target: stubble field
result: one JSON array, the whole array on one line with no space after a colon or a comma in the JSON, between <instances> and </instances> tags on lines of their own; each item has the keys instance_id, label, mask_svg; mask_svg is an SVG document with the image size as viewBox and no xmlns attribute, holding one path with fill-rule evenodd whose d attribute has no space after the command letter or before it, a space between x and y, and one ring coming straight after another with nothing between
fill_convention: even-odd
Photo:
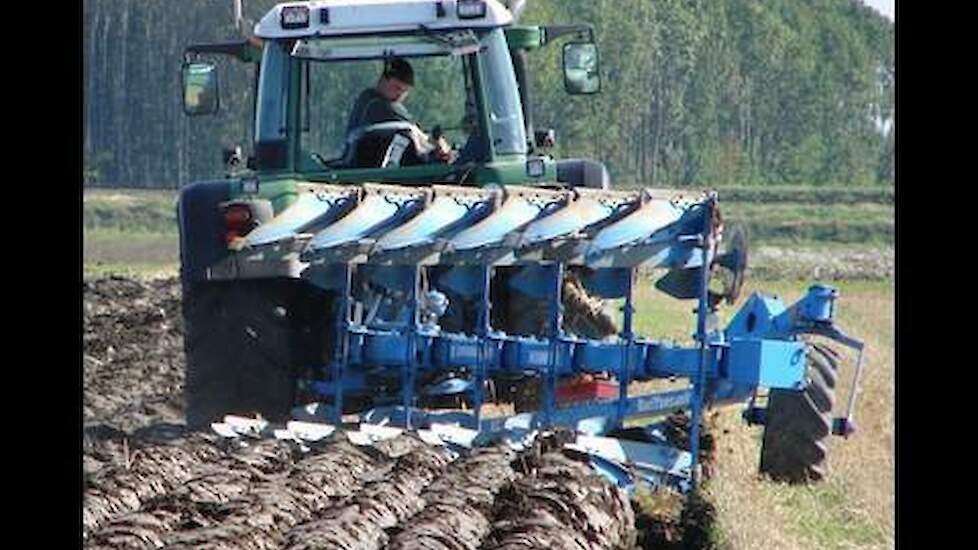
<instances>
[{"instance_id":1,"label":"stubble field","mask_svg":"<svg viewBox=\"0 0 978 550\"><path fill-rule=\"evenodd\" d=\"M738 407L718 411L714 428L718 441L716 475L707 486L707 493L718 508L717 539L721 547L736 549L768 548L789 549L883 549L895 546L895 297L893 281L835 281L840 293L837 322L850 334L866 342L863 373L855 417L858 431L847 439L833 437L828 441L830 473L825 482L810 486L791 486L760 479L757 470L762 428L745 426ZM688 306L646 290L641 298L646 307L637 327L646 332L687 342L695 319ZM806 288L805 281L748 281L744 292L759 291L779 296L789 304L802 296ZM843 368L837 393L839 408L847 403L855 356L847 354L848 363Z\"/></svg>"}]
</instances>

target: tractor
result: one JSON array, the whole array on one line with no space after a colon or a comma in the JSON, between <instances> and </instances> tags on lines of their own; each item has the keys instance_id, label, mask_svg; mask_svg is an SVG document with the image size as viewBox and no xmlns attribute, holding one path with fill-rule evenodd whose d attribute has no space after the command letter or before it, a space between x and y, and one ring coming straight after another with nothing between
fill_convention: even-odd
<instances>
[{"instance_id":1,"label":"tractor","mask_svg":"<svg viewBox=\"0 0 978 550\"><path fill-rule=\"evenodd\" d=\"M239 0L233 6L244 40L187 46L182 71L184 112L191 116L213 115L221 105L216 55L255 65L253 147L247 156L238 148L226 150L227 177L183 187L177 205L185 325L187 425L196 429L220 424L225 415L259 415L263 421L282 423L293 417L342 427L355 423L434 429L458 445L471 446L503 434L514 437L554 428L571 429L600 472L623 484L635 479L688 488L698 482L699 429L706 407L739 402L749 423L764 425L760 469L774 478L799 481L824 477L827 436L851 434L863 345L834 324L838 290L815 284L792 306L760 292L747 298L725 327L719 327L718 309L739 299L747 263L746 237L723 223L716 193L657 189L615 190L601 161L553 158L554 131L535 127L528 56L559 44L565 92L583 96L601 92L600 55L590 25L520 25L524 1L474 0L317 0L277 4L255 24L244 19ZM359 84L369 86L405 61L421 75L415 96L446 118L427 131L408 117L357 123L351 113ZM635 288L643 283L696 306L695 344L686 347L637 334ZM847 411L838 415L835 393L843 356L815 339L851 347L858 353ZM688 450L670 447L659 430L664 414L689 410L691 431ZM433 154L438 142L451 143L446 155Z\"/></svg>"}]
</instances>

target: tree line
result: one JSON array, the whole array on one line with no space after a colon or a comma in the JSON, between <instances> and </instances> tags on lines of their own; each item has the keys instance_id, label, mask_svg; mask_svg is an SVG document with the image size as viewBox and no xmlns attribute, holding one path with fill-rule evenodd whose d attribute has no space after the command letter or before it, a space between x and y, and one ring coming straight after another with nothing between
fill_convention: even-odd
<instances>
[{"instance_id":1,"label":"tree line","mask_svg":"<svg viewBox=\"0 0 978 550\"><path fill-rule=\"evenodd\" d=\"M595 96L568 96L562 87L559 44L530 53L536 128L554 128L559 140L553 152L560 157L587 157L605 161L616 183L667 186L703 186L733 184L890 185L894 182L895 70L893 23L856 0L530 0L523 23L592 23L601 52L602 93ZM251 142L254 69L230 60L219 60L222 111L214 117L184 117L180 97L180 69L184 47L191 43L241 39L231 22L231 0L84 0L84 179L88 184L157 187L173 187L222 174L221 148ZM277 2L272 0L245 0L245 14L256 21ZM414 97L408 105L421 121L439 103ZM337 87L354 89L360 82L337 82Z\"/></svg>"}]
</instances>

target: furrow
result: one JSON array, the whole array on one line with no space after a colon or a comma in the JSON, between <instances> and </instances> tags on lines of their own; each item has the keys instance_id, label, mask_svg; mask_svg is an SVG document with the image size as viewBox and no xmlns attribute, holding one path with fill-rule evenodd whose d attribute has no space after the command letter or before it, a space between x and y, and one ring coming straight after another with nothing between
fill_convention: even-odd
<instances>
[{"instance_id":1,"label":"furrow","mask_svg":"<svg viewBox=\"0 0 978 550\"><path fill-rule=\"evenodd\" d=\"M184 548L280 548L285 542L285 536L292 528L310 521L321 511L362 491L364 486L389 470L391 461L390 450L407 448L411 443L389 442L379 448L359 448L341 440L297 462L289 471L274 474L251 484L245 493L223 507L223 516L220 523L170 532L162 539L165 547L177 549Z\"/></svg>"},{"instance_id":2,"label":"furrow","mask_svg":"<svg viewBox=\"0 0 978 550\"><path fill-rule=\"evenodd\" d=\"M629 500L622 490L608 483L581 461L569 457L559 452L550 452L535 460L523 477L506 486L500 493L495 502L495 520L491 533L482 548L494 550L511 550L531 548L549 548L595 550L605 550L631 548L635 542L634 515Z\"/></svg>"},{"instance_id":3,"label":"furrow","mask_svg":"<svg viewBox=\"0 0 978 550\"><path fill-rule=\"evenodd\" d=\"M198 463L216 460L223 452L205 440L195 439L181 446L171 446L167 445L133 449L125 463L120 465L113 464L104 466L86 480L83 509L83 529L86 534L96 529L110 519L123 514L139 510L143 503L174 490L193 478L192 469Z\"/></svg>"},{"instance_id":4,"label":"furrow","mask_svg":"<svg viewBox=\"0 0 978 550\"><path fill-rule=\"evenodd\" d=\"M247 447L226 452L202 438L188 442L194 452L186 452L187 446L170 446L150 447L136 451L132 468L117 475L107 471L86 493L86 538L92 548L101 545L135 547L155 547L154 539L174 529L173 525L206 524L203 518L221 516L219 508L245 494L252 483L287 470L293 462L290 449L285 443L274 441L261 441ZM133 496L135 486L142 489Z\"/></svg>"},{"instance_id":5,"label":"furrow","mask_svg":"<svg viewBox=\"0 0 978 550\"><path fill-rule=\"evenodd\" d=\"M291 550L307 550L323 548L342 548L350 550L375 550L383 547L389 540L385 530L390 529L421 511L426 505L421 493L451 460L444 448L421 446L399 457L388 475L369 484L351 498L340 502L319 514L312 520L292 528L286 535L285 547Z\"/></svg>"},{"instance_id":6,"label":"furrow","mask_svg":"<svg viewBox=\"0 0 978 550\"><path fill-rule=\"evenodd\" d=\"M516 453L505 447L478 449L469 457L455 463L423 492L421 496L426 507L399 530L393 533L386 548L393 550L473 550L478 548L491 529L490 517L495 496L502 487L513 480L516 474L511 465Z\"/></svg>"}]
</instances>

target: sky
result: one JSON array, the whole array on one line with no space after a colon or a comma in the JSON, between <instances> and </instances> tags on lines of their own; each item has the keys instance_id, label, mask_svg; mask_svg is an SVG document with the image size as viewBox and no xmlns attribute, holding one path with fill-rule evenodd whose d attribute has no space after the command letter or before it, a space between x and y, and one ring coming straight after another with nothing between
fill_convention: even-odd
<instances>
[{"instance_id":1,"label":"sky","mask_svg":"<svg viewBox=\"0 0 978 550\"><path fill-rule=\"evenodd\" d=\"M863 0L864 3L874 8L892 21L895 20L895 0Z\"/></svg>"}]
</instances>

